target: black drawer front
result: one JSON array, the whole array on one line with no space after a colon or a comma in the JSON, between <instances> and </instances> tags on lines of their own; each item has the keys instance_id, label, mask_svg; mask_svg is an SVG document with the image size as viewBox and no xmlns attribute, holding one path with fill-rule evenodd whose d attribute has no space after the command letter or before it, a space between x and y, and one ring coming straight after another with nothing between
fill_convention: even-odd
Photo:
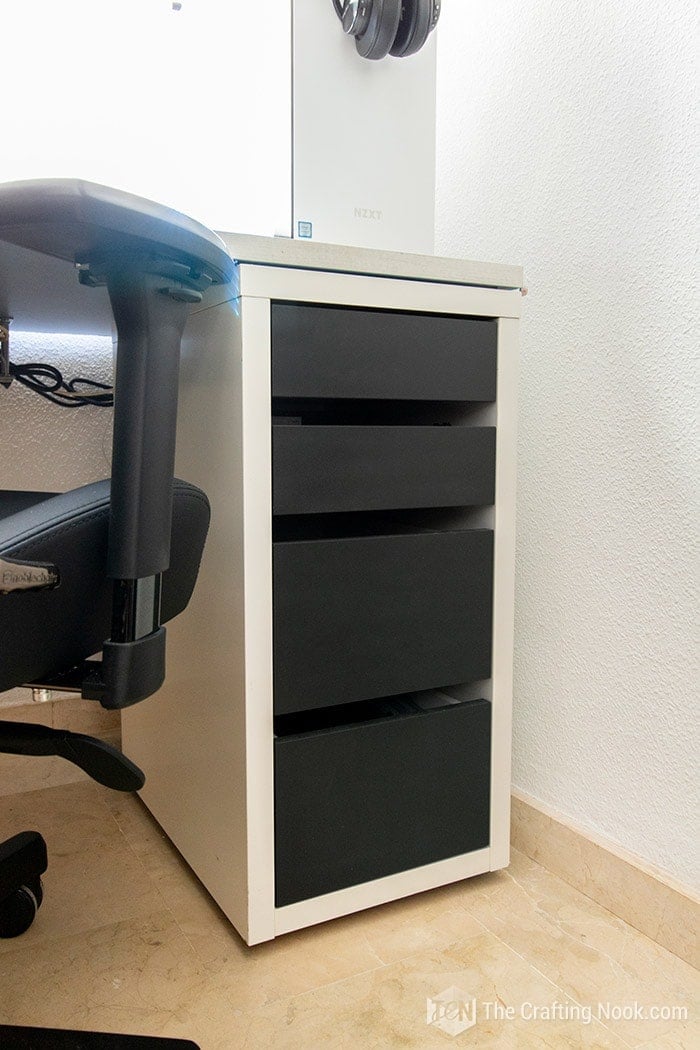
<instances>
[{"instance_id":1,"label":"black drawer front","mask_svg":"<svg viewBox=\"0 0 700 1050\"><path fill-rule=\"evenodd\" d=\"M275 302L271 307L272 397L297 398L389 399L467 401L495 401L496 392L496 322L492 320Z\"/></svg>"},{"instance_id":2,"label":"black drawer front","mask_svg":"<svg viewBox=\"0 0 700 1050\"><path fill-rule=\"evenodd\" d=\"M278 907L485 847L489 845L490 704L482 699L433 711L275 739L275 849L276 903Z\"/></svg>"},{"instance_id":3,"label":"black drawer front","mask_svg":"<svg viewBox=\"0 0 700 1050\"><path fill-rule=\"evenodd\" d=\"M273 468L273 514L298 514L410 508L485 505L494 503L495 428L420 426L290 426L273 426L272 458Z\"/></svg>"},{"instance_id":4,"label":"black drawer front","mask_svg":"<svg viewBox=\"0 0 700 1050\"><path fill-rule=\"evenodd\" d=\"M488 530L277 542L273 546L273 641L275 714L282 714L488 678L491 672L493 534Z\"/></svg>"}]
</instances>

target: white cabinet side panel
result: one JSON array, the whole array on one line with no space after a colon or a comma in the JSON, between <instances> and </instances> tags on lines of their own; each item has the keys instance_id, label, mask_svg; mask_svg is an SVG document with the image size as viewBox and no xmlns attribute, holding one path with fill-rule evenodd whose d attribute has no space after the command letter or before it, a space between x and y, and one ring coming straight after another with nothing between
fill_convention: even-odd
<instances>
[{"instance_id":1,"label":"white cabinet side panel","mask_svg":"<svg viewBox=\"0 0 700 1050\"><path fill-rule=\"evenodd\" d=\"M515 550L516 438L518 359L518 321L510 318L501 318L498 323L498 361L496 417L496 478L494 520L494 576L492 681L491 686L492 714L491 823L490 850L490 865L492 870L504 867L509 863L513 660Z\"/></svg>"},{"instance_id":2,"label":"white cabinet side panel","mask_svg":"<svg viewBox=\"0 0 700 1050\"><path fill-rule=\"evenodd\" d=\"M250 945L274 937L274 759L272 612L271 382L270 305L268 300L241 299L242 338L243 450L243 490L245 617L245 722L247 769L247 808L246 815L249 885L247 941Z\"/></svg>"},{"instance_id":3,"label":"white cabinet side panel","mask_svg":"<svg viewBox=\"0 0 700 1050\"><path fill-rule=\"evenodd\" d=\"M123 712L124 749L145 771L147 780L141 796L161 825L242 935L248 937L248 814L247 765L260 768L259 756L249 755L245 706L246 613L244 547L244 481L241 326L237 300L202 311L190 318L183 343L176 474L204 488L212 505L211 524L197 585L187 610L167 627L166 683L156 696ZM256 790L270 809L263 783L257 782Z\"/></svg>"}]
</instances>

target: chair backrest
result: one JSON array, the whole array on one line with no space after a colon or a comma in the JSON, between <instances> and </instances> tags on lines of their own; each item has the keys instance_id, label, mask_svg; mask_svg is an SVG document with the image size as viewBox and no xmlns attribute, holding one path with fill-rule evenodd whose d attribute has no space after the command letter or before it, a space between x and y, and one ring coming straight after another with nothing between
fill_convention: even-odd
<instances>
[{"instance_id":1,"label":"chair backrest","mask_svg":"<svg viewBox=\"0 0 700 1050\"><path fill-rule=\"evenodd\" d=\"M110 636L112 611L112 582L106 575L110 497L110 481L104 480L61 494L0 492L0 636L3 645L0 660L0 692L23 684L55 680L101 650L104 640ZM195 584L210 517L209 502L202 490L178 480L174 482L170 565L162 578L161 623L169 621L186 607ZM20 567L33 564L51 566L59 577L55 588L32 588L30 578L22 588L17 586L17 575L29 575Z\"/></svg>"}]
</instances>

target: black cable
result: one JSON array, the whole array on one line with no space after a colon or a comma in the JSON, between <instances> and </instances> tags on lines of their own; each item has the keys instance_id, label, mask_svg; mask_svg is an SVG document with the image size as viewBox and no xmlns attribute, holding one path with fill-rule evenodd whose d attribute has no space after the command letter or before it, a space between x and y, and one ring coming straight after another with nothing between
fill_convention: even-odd
<instances>
[{"instance_id":1,"label":"black cable","mask_svg":"<svg viewBox=\"0 0 700 1050\"><path fill-rule=\"evenodd\" d=\"M344 6L342 0L333 0L333 2L336 12L341 20L343 15Z\"/></svg>"},{"instance_id":2,"label":"black cable","mask_svg":"<svg viewBox=\"0 0 700 1050\"><path fill-rule=\"evenodd\" d=\"M29 389L59 406L73 408L89 405L104 407L112 407L114 403L113 389L111 385L80 377L65 381L60 371L53 366L43 363L29 363L17 364L9 362L9 372L10 376ZM86 391L80 390L79 387L87 387Z\"/></svg>"}]
</instances>

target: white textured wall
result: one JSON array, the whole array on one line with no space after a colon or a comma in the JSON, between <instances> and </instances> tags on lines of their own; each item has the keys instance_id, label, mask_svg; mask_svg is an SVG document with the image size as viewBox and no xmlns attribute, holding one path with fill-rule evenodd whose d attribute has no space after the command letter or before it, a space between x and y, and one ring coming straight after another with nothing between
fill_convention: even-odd
<instances>
[{"instance_id":1,"label":"white textured wall","mask_svg":"<svg viewBox=\"0 0 700 1050\"><path fill-rule=\"evenodd\" d=\"M693 0L612 0L573 4L568 0L446 1L439 37L437 253L524 263L530 294L524 301L520 405L515 696L514 785L586 828L599 833L688 884L696 877L697 685L694 632L696 421L698 307L694 292L693 230L698 210L693 178L697 26Z\"/></svg>"},{"instance_id":2,"label":"white textured wall","mask_svg":"<svg viewBox=\"0 0 700 1050\"><path fill-rule=\"evenodd\" d=\"M9 389L0 388L0 487L44 491L59 491L107 477L111 471L112 409L97 407L65 408L55 405L23 387L16 380ZM15 362L39 362L55 365L68 381L78 376L110 383L112 379L112 342L110 338L19 333L11 331L11 359Z\"/></svg>"}]
</instances>

